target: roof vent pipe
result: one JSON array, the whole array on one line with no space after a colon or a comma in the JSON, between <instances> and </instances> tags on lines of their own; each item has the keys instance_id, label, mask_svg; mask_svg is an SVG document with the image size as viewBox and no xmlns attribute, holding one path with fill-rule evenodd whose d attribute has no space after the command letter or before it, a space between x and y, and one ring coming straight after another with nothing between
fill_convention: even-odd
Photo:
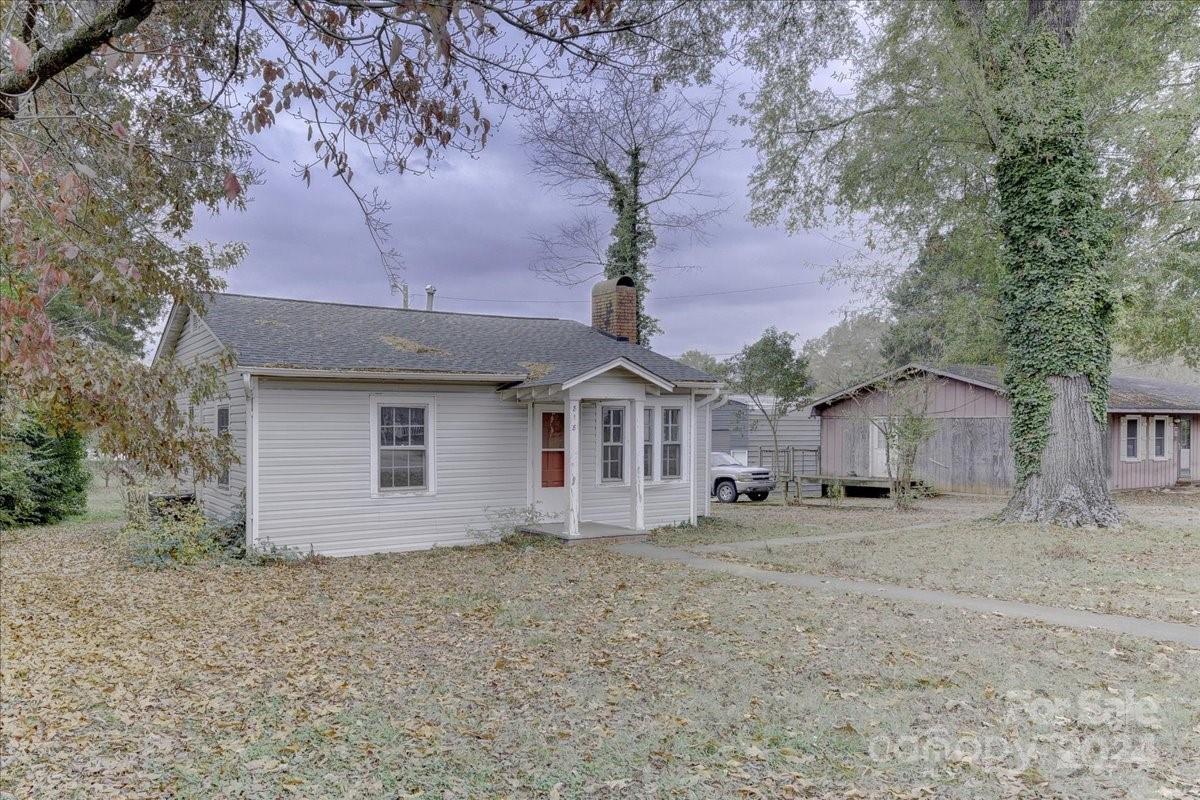
<instances>
[{"instance_id":1,"label":"roof vent pipe","mask_svg":"<svg viewBox=\"0 0 1200 800\"><path fill-rule=\"evenodd\" d=\"M436 289L432 284L425 286L427 297L426 311L432 311L434 307L434 296L436 292Z\"/></svg>"}]
</instances>

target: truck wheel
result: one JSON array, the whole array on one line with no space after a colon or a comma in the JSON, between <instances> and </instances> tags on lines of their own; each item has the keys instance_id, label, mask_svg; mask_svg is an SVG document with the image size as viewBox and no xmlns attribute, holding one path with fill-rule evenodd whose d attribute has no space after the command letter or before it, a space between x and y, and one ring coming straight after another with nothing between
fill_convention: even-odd
<instances>
[{"instance_id":1,"label":"truck wheel","mask_svg":"<svg viewBox=\"0 0 1200 800\"><path fill-rule=\"evenodd\" d=\"M732 481L724 480L717 484L716 491L716 497L720 503L733 503L737 501L738 493L735 485Z\"/></svg>"},{"instance_id":2,"label":"truck wheel","mask_svg":"<svg viewBox=\"0 0 1200 800\"><path fill-rule=\"evenodd\" d=\"M767 499L769 492L753 492L748 494L748 496L751 501L757 502L761 502Z\"/></svg>"}]
</instances>

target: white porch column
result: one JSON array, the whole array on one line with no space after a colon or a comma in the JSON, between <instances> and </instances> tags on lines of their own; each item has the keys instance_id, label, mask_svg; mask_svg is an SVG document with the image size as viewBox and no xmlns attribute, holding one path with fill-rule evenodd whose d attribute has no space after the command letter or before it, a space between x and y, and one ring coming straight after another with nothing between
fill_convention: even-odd
<instances>
[{"instance_id":1,"label":"white porch column","mask_svg":"<svg viewBox=\"0 0 1200 800\"><path fill-rule=\"evenodd\" d=\"M566 400L565 480L567 489L566 502L566 534L571 537L579 537L580 507L580 424L580 399L571 397Z\"/></svg>"},{"instance_id":2,"label":"white porch column","mask_svg":"<svg viewBox=\"0 0 1200 800\"><path fill-rule=\"evenodd\" d=\"M631 402L632 407L633 423L632 430L633 434L631 443L633 451L632 512L632 526L635 530L640 531L645 529L645 453L644 449L645 433L645 400L636 399Z\"/></svg>"}]
</instances>

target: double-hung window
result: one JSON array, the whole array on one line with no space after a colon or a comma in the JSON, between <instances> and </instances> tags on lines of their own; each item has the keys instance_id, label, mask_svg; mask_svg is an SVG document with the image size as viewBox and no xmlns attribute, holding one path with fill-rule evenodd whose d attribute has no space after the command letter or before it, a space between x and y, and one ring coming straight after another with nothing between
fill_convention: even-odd
<instances>
[{"instance_id":1,"label":"double-hung window","mask_svg":"<svg viewBox=\"0 0 1200 800\"><path fill-rule=\"evenodd\" d=\"M1142 430L1142 418L1135 416L1122 417L1121 440L1122 444L1121 457L1123 461L1138 461L1143 459Z\"/></svg>"},{"instance_id":2,"label":"double-hung window","mask_svg":"<svg viewBox=\"0 0 1200 800\"><path fill-rule=\"evenodd\" d=\"M665 480L670 479L677 479L682 477L682 408L662 408L661 445L661 478Z\"/></svg>"},{"instance_id":3,"label":"double-hung window","mask_svg":"<svg viewBox=\"0 0 1200 800\"><path fill-rule=\"evenodd\" d=\"M624 481L624 445L625 411L624 407L605 406L601 407L601 477L603 481Z\"/></svg>"},{"instance_id":4,"label":"double-hung window","mask_svg":"<svg viewBox=\"0 0 1200 800\"><path fill-rule=\"evenodd\" d=\"M647 406L644 410L644 436L643 440L644 462L644 478L647 480L652 480L655 473L654 468L654 415L655 409Z\"/></svg>"},{"instance_id":5,"label":"double-hung window","mask_svg":"<svg viewBox=\"0 0 1200 800\"><path fill-rule=\"evenodd\" d=\"M219 438L228 434L229 426L229 406L223 405L216 408L216 433ZM229 470L228 465L224 465L217 479L217 483L219 487L227 488L229 485Z\"/></svg>"},{"instance_id":6,"label":"double-hung window","mask_svg":"<svg viewBox=\"0 0 1200 800\"><path fill-rule=\"evenodd\" d=\"M1160 416L1151 419L1150 428L1150 451L1152 460L1168 460L1170 445L1170 422L1168 417Z\"/></svg>"},{"instance_id":7,"label":"double-hung window","mask_svg":"<svg viewBox=\"0 0 1200 800\"><path fill-rule=\"evenodd\" d=\"M381 491L394 490L428 489L428 406L384 403L379 406L378 440L378 486Z\"/></svg>"}]
</instances>

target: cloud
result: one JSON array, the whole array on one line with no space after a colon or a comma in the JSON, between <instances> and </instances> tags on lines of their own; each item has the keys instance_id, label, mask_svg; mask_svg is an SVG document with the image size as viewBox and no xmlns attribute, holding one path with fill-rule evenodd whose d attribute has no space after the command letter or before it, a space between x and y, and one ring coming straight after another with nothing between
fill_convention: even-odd
<instances>
[{"instance_id":1,"label":"cloud","mask_svg":"<svg viewBox=\"0 0 1200 800\"><path fill-rule=\"evenodd\" d=\"M476 157L452 153L428 175L377 175L365 164L358 167L355 180L365 190L376 184L390 204L391 242L401 254L416 305L423 305L425 284L437 285L437 307L446 310L588 319L589 286L564 287L540 280L529 269L537 250L529 235L552 232L579 212L563 194L543 187L523 156L515 117L499 127L488 147ZM670 355L694 348L717 353L734 352L771 324L805 338L816 336L841 318L841 309L853 300L849 287L813 284L760 291L747 290L820 279L823 266L847 255L847 245L835 241L844 231L815 231L789 237L780 227L758 228L747 222L746 180L754 163L754 152L737 146L702 166L704 185L723 194L731 207L705 244L684 240L663 261L699 265L697 270L663 272L655 279L647 306L665 328L653 347ZM209 241L245 241L250 254L227 278L230 292L385 305L401 302L389 294L388 280L353 197L340 183L315 170L310 189L291 174L292 159L310 149L301 132L282 125L259 138L260 147L278 161L266 165L265 184L252 189L247 212L199 217L194 236ZM659 300L698 293L708 296Z\"/></svg>"}]
</instances>

